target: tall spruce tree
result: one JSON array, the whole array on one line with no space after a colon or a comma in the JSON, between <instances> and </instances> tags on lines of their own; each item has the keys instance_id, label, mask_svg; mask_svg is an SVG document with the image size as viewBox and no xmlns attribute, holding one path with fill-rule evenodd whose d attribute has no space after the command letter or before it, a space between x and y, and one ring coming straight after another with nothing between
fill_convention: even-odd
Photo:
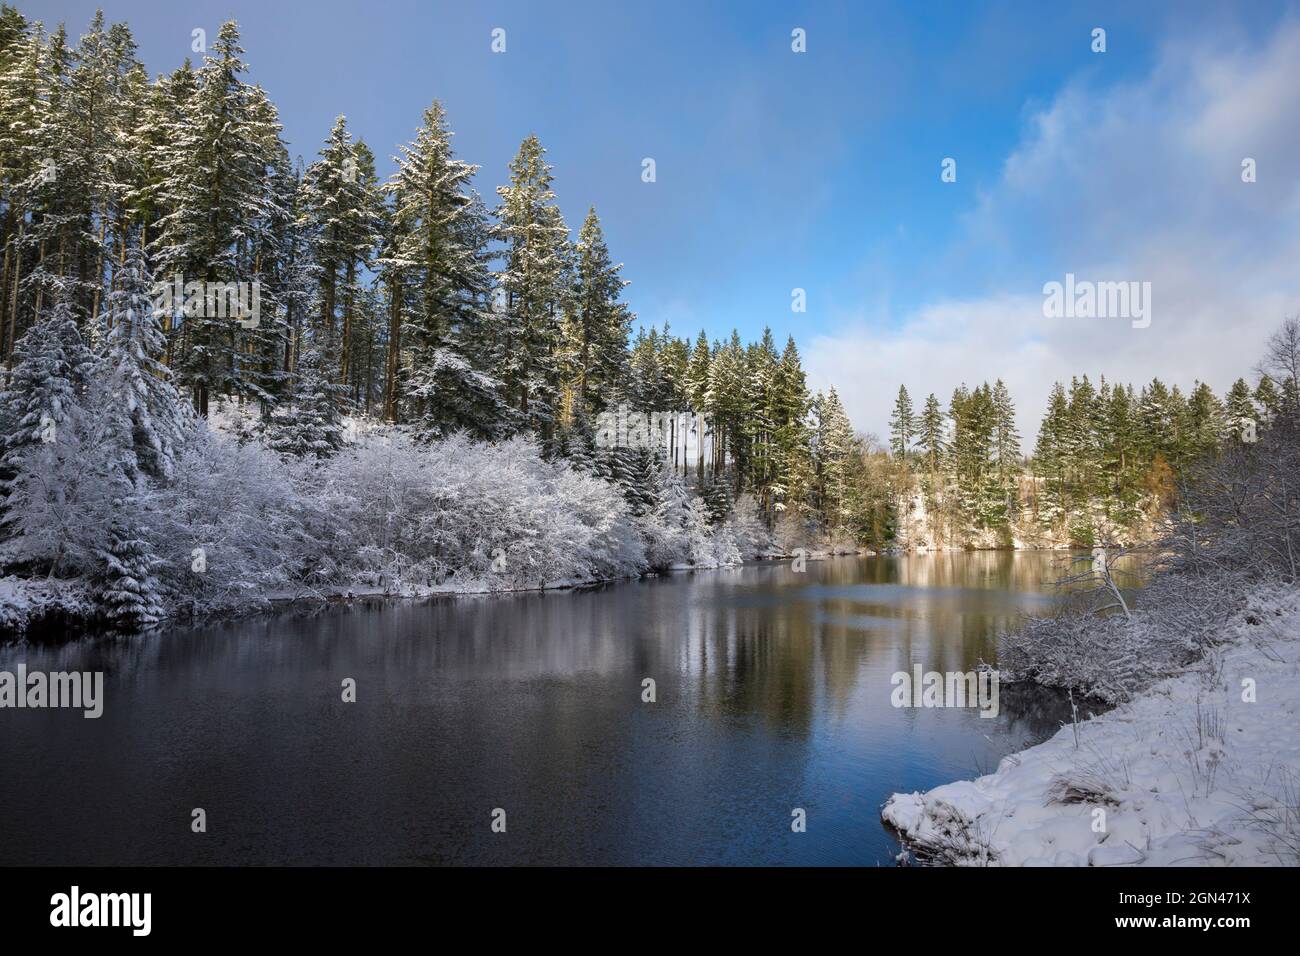
<instances>
[{"instance_id":1,"label":"tall spruce tree","mask_svg":"<svg viewBox=\"0 0 1300 956\"><path fill-rule=\"evenodd\" d=\"M912 403L905 386L900 385L898 395L894 404L890 419L890 448L895 457L901 460L906 458L916 430Z\"/></svg>"},{"instance_id":2,"label":"tall spruce tree","mask_svg":"<svg viewBox=\"0 0 1300 956\"><path fill-rule=\"evenodd\" d=\"M584 415L600 412L623 379L626 370L629 327L634 317L620 298L622 290L628 283L619 276L623 264L613 264L594 205L589 211L580 231L574 252L574 286L564 327L564 345L567 358L567 386L572 397L571 401Z\"/></svg>"},{"instance_id":3,"label":"tall spruce tree","mask_svg":"<svg viewBox=\"0 0 1300 956\"><path fill-rule=\"evenodd\" d=\"M531 135L525 139L510 166L510 183L498 188L498 239L504 244L503 263L496 277L502 300L503 343L500 370L508 398L514 403L523 422L548 438L554 428L559 394L559 369L556 361L561 325L570 284L567 277L570 268L568 231L551 188L553 177L538 137Z\"/></svg>"},{"instance_id":4,"label":"tall spruce tree","mask_svg":"<svg viewBox=\"0 0 1300 956\"><path fill-rule=\"evenodd\" d=\"M118 275L118 287L109 293L99 320L100 336L103 343L102 372L112 397L111 409L122 421L120 432L127 445L121 451L125 475L133 479L142 473L163 482L172 479L176 461L192 430L192 419L171 381L171 371L160 361L166 345L152 298L152 281L140 246L130 245Z\"/></svg>"}]
</instances>

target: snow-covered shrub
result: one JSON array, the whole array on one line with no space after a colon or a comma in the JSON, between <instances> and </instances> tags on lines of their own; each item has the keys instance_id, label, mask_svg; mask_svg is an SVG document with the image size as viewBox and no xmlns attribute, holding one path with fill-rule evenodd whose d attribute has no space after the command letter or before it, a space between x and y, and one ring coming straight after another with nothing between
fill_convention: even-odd
<instances>
[{"instance_id":1,"label":"snow-covered shrub","mask_svg":"<svg viewBox=\"0 0 1300 956\"><path fill-rule=\"evenodd\" d=\"M757 502L748 494L741 496L733 505L730 517L722 524L722 530L729 535L739 554L741 560L752 560L771 553L774 547L772 534L762 519Z\"/></svg>"},{"instance_id":2,"label":"snow-covered shrub","mask_svg":"<svg viewBox=\"0 0 1300 956\"><path fill-rule=\"evenodd\" d=\"M430 475L430 447L415 443L405 432L393 428L383 435L368 433L325 463L306 462L295 470L294 488L312 500L313 535L320 544L325 562L343 570L356 585L394 591L429 585L446 577L453 570L443 544L436 499L438 494Z\"/></svg>"},{"instance_id":3,"label":"snow-covered shrub","mask_svg":"<svg viewBox=\"0 0 1300 956\"><path fill-rule=\"evenodd\" d=\"M22 636L33 622L56 623L61 622L80 623L93 619L98 611L87 583L82 580L63 580L46 577L31 578L7 576L0 578L0 635Z\"/></svg>"},{"instance_id":4,"label":"snow-covered shrub","mask_svg":"<svg viewBox=\"0 0 1300 956\"><path fill-rule=\"evenodd\" d=\"M177 461L172 482L154 491L150 520L153 548L161 560L156 572L174 610L193 613L226 612L264 605L270 597L313 581L321 545L310 536L312 502L298 493L283 462L273 453L256 444L241 444L232 437L201 427Z\"/></svg>"},{"instance_id":5,"label":"snow-covered shrub","mask_svg":"<svg viewBox=\"0 0 1300 956\"><path fill-rule=\"evenodd\" d=\"M567 581L588 581L630 576L644 569L645 553L625 500L614 485L542 457L535 442L520 437L497 444L478 443L460 433L426 446L397 431L372 437L301 477L302 492L316 497L320 524L314 529L343 578L397 589L445 584L473 589L527 588Z\"/></svg>"},{"instance_id":6,"label":"snow-covered shrub","mask_svg":"<svg viewBox=\"0 0 1300 956\"><path fill-rule=\"evenodd\" d=\"M101 567L100 556L110 545L110 531L114 523L124 519L128 499L134 500L134 486L123 471L121 421L112 405L112 395L99 381L92 383L87 400L65 403L63 421L50 431L46 440L28 445L9 460L16 473L8 483L3 516L4 543L0 555L5 566L28 568L55 578L95 574Z\"/></svg>"}]
</instances>

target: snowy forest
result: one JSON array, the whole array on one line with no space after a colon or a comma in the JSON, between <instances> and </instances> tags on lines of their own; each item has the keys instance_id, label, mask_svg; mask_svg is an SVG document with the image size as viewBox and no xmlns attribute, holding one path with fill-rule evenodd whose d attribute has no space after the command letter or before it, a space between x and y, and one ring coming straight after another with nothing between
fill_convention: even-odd
<instances>
[{"instance_id":1,"label":"snowy forest","mask_svg":"<svg viewBox=\"0 0 1300 956\"><path fill-rule=\"evenodd\" d=\"M1156 380L1140 390L1082 378L1053 390L1032 457L1022 451L1011 397L1003 382L955 391L946 410L932 393L918 410L900 387L888 448L855 431L835 390L811 394L795 340L687 337L639 320L622 297L626 283L592 207L574 233L558 206L543 143L527 135L487 201L473 185L484 171L454 154L450 119L435 99L381 182L372 151L339 116L310 162L292 159L271 97L248 79L236 23L226 22L202 59L150 79L126 25L96 17L76 42L5 5L0 12L0 350L5 356L0 441L0 631L20 632L35 620L140 629L172 617L242 610L290 597L532 588L608 580L673 568L711 568L793 551L901 547L1061 546L1143 536L1173 502L1175 476L1185 465L1296 404L1295 377L1262 375L1254 388L1240 380L1222 400L1200 382L1187 395ZM676 466L652 448L598 446L594 420L615 405L703 415L715 459Z\"/></svg>"},{"instance_id":2,"label":"snowy forest","mask_svg":"<svg viewBox=\"0 0 1300 956\"><path fill-rule=\"evenodd\" d=\"M377 179L373 154L340 116L311 163L292 161L269 95L247 81L237 24L226 22L203 59L151 80L136 57L129 27L95 18L78 42L5 6L0 16L2 316L3 592L0 626L19 631L33 619L100 622L132 630L175 615L254 608L274 598L334 593L512 589L618 578L670 567L716 567L767 553L778 514L809 542L829 529L856 538L859 442L835 393L810 397L795 342L689 341L636 325L594 208L573 236L557 204L543 145L525 137L491 208L471 185L479 168L455 157L447 114L433 101L386 182ZM719 460L680 473L651 448L596 448L593 418L617 402L659 410L696 409L707 416Z\"/></svg>"}]
</instances>

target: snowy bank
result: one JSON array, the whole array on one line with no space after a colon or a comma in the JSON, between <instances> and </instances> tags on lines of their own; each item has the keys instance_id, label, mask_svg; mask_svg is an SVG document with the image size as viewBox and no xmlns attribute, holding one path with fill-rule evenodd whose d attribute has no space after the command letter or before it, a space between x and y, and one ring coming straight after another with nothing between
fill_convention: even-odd
<instances>
[{"instance_id":1,"label":"snowy bank","mask_svg":"<svg viewBox=\"0 0 1300 956\"><path fill-rule=\"evenodd\" d=\"M1218 644L1194 668L1154 685L1108 714L1063 728L1049 741L1002 760L994 774L949 784L924 793L894 794L881 813L922 861L960 865L1295 865L1300 857L1300 589L1280 585L1256 587Z\"/></svg>"}]
</instances>

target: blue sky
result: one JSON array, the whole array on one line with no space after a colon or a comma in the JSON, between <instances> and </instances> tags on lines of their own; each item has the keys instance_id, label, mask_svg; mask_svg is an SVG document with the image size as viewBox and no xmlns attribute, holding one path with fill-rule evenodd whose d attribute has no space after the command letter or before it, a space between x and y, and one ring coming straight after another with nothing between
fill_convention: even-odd
<instances>
[{"instance_id":1,"label":"blue sky","mask_svg":"<svg viewBox=\"0 0 1300 956\"><path fill-rule=\"evenodd\" d=\"M80 32L97 6L131 25L150 72L171 70L189 54L191 29L238 19L252 74L278 105L292 152L310 161L338 113L373 147L384 175L432 98L445 102L461 158L481 165L477 186L490 202L522 137L537 132L555 168L557 195L572 228L595 203L615 257L625 263L628 299L640 318L685 334L793 334L807 357L816 386L837 385L860 428L881 431L897 384L945 398L961 380L1006 377L1031 430L1051 379L1071 371L1139 379L1202 377L1221 387L1248 369L1268 327L1297 309L1295 284L1251 255L1252 237L1271 236L1278 255L1296 241L1298 97L1277 92L1300 75L1294 3L894 4L840 3L516 3L18 2L24 14ZM1156 279L1153 328L1043 326L1041 284L1091 269L1098 279ZM1243 207L1235 157L1259 160L1261 179ZM1232 297L1232 282L1246 282L1235 256L1256 267L1249 304ZM957 159L957 182L939 181L944 157ZM490 52L494 27L506 29L507 53ZM1092 53L1090 31L1107 30L1107 52ZM642 158L656 159L657 182L641 182ZM790 31L807 31L807 53L792 53ZM789 308L795 286L807 290L807 313ZM1207 270L1224 270L1212 290L1197 289Z\"/></svg>"}]
</instances>

